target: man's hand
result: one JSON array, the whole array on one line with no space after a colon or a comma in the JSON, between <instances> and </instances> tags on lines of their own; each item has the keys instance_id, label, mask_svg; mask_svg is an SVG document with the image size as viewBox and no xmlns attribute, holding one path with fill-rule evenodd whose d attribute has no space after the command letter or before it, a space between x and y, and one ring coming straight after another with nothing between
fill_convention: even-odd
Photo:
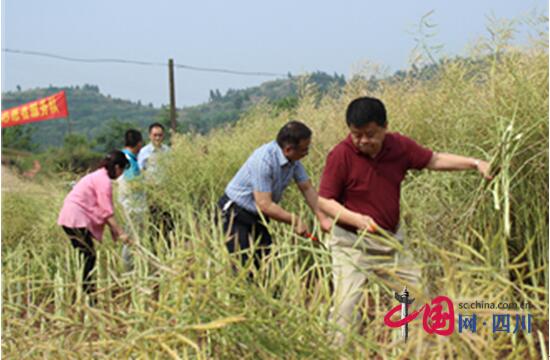
<instances>
[{"instance_id":1,"label":"man's hand","mask_svg":"<svg viewBox=\"0 0 550 360\"><path fill-rule=\"evenodd\" d=\"M357 228L361 230L366 230L370 232L377 232L378 226L370 216L363 215L345 208L345 207L333 199L327 199L319 196L319 206L322 211L332 218L337 219L339 224L341 224ZM322 222L320 227L326 226L329 232L328 222L323 224ZM332 220L330 224L332 227L332 221Z\"/></svg>"},{"instance_id":2,"label":"man's hand","mask_svg":"<svg viewBox=\"0 0 550 360\"><path fill-rule=\"evenodd\" d=\"M490 165L488 162L481 160L477 160L476 163L476 167L478 171L484 178L488 180L492 180L493 178L490 173Z\"/></svg>"},{"instance_id":3,"label":"man's hand","mask_svg":"<svg viewBox=\"0 0 550 360\"><path fill-rule=\"evenodd\" d=\"M326 216L324 216L319 220L320 226L322 231L327 233L331 231L333 223L332 219Z\"/></svg>"},{"instance_id":4,"label":"man's hand","mask_svg":"<svg viewBox=\"0 0 550 360\"><path fill-rule=\"evenodd\" d=\"M310 180L305 181L297 184L305 199L308 205L316 215L319 221L320 227L323 232L330 232L332 227L332 221L319 207L319 197L317 192L313 187Z\"/></svg>"},{"instance_id":5,"label":"man's hand","mask_svg":"<svg viewBox=\"0 0 550 360\"><path fill-rule=\"evenodd\" d=\"M358 214L357 213L356 226L359 230L365 230L372 233L376 232L378 228L378 226L373 219L370 216Z\"/></svg>"},{"instance_id":6,"label":"man's hand","mask_svg":"<svg viewBox=\"0 0 550 360\"><path fill-rule=\"evenodd\" d=\"M307 226L300 218L296 218L296 220L294 224L294 231L297 235L301 236L305 236L309 231Z\"/></svg>"}]
</instances>

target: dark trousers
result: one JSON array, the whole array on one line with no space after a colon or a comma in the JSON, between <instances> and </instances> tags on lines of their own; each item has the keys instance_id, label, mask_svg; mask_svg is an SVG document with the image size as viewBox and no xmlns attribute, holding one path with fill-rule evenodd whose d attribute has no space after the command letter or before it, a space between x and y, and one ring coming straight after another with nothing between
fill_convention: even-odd
<instances>
[{"instance_id":1,"label":"dark trousers","mask_svg":"<svg viewBox=\"0 0 550 360\"><path fill-rule=\"evenodd\" d=\"M156 234L151 236L151 240L153 240L153 252L156 256L156 245L154 242L158 240L162 235L164 238L168 247L171 248L171 243L169 235L174 229L174 222L171 214L155 204L151 204L149 207L151 224L153 227L153 234Z\"/></svg>"},{"instance_id":2,"label":"dark trousers","mask_svg":"<svg viewBox=\"0 0 550 360\"><path fill-rule=\"evenodd\" d=\"M263 258L269 254L271 249L272 239L267 228L262 223L261 219L258 215L246 210L234 203L224 211L224 207L230 199L225 194L219 200L218 205L222 213L223 228L225 233L229 235L229 239L226 243L227 250L231 253L240 252L240 257L241 263L244 267L248 263L250 254L247 250L255 243L255 251L253 255L253 261L256 268L259 269Z\"/></svg>"},{"instance_id":3,"label":"dark trousers","mask_svg":"<svg viewBox=\"0 0 550 360\"><path fill-rule=\"evenodd\" d=\"M63 226L62 227L69 238L73 247L78 250L81 257L84 263L83 278L83 291L88 294L95 292L95 283L92 278L91 273L95 265L96 259L96 254L91 233L87 228L70 228Z\"/></svg>"}]
</instances>

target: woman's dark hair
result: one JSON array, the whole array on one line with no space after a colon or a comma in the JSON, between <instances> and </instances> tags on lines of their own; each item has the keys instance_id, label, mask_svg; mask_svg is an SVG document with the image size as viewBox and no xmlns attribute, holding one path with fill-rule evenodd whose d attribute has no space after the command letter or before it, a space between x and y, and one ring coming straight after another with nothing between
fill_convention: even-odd
<instances>
[{"instance_id":1,"label":"woman's dark hair","mask_svg":"<svg viewBox=\"0 0 550 360\"><path fill-rule=\"evenodd\" d=\"M129 164L129 162L125 155L122 151L118 150L114 150L107 154L106 157L99 164L98 168L105 168L107 171L110 179L116 179L116 171L115 166L118 165L123 171Z\"/></svg>"},{"instance_id":2,"label":"woman's dark hair","mask_svg":"<svg viewBox=\"0 0 550 360\"><path fill-rule=\"evenodd\" d=\"M304 123L297 121L290 121L281 128L277 136L276 141L281 148L283 148L288 145L293 147L297 147L301 140L306 140L311 138L312 132Z\"/></svg>"}]
</instances>

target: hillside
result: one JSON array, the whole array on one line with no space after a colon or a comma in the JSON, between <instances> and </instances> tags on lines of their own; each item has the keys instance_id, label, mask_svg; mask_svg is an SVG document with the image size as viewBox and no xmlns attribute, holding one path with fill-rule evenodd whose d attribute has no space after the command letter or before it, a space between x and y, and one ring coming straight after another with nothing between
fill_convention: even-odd
<instances>
[{"instance_id":1,"label":"hillside","mask_svg":"<svg viewBox=\"0 0 550 360\"><path fill-rule=\"evenodd\" d=\"M267 101L279 109L290 109L297 106L300 90L308 86L313 87L320 96L333 92L338 93L346 83L344 76L336 74L332 76L322 72L317 72L304 76L294 77L289 74L287 79L265 82L258 86L240 90L229 89L224 96L217 90L211 90L209 102L193 107L184 108L179 115L181 130L185 132L190 130L201 133L205 133L222 124L235 122L242 114L253 106L263 101Z\"/></svg>"},{"instance_id":2,"label":"hillside","mask_svg":"<svg viewBox=\"0 0 550 360\"><path fill-rule=\"evenodd\" d=\"M90 144L95 145L95 151L104 151L114 146L122 146L122 134L129 126L144 130L153 120L169 125L168 109L155 107L150 103L146 105L141 103L111 97L102 93L98 86L86 84L82 86L40 88L2 93L2 109L8 109L53 94L62 90L66 92L70 115L68 119L42 122L9 128L2 131L3 147L21 150L41 151L51 147L61 147L70 127L71 134L84 135ZM217 89L210 90L210 99L205 103L177 109L178 132L192 132L204 134L221 125L235 122L250 109L264 101L272 105L276 111L295 109L304 91L314 92L318 100L326 95L333 97L338 96L347 83L359 80L367 80L368 89L374 92L380 82L395 83L410 78L429 81L438 74L442 63L426 65L420 68L413 67L409 71L400 70L382 80L371 76L368 80L358 75L348 81L341 74L330 75L320 71L305 75L295 76L288 74L287 78L268 81L257 86L244 89L229 89L224 95ZM457 58L446 62L464 61Z\"/></svg>"},{"instance_id":3,"label":"hillside","mask_svg":"<svg viewBox=\"0 0 550 360\"><path fill-rule=\"evenodd\" d=\"M98 86L87 84L81 87L57 87L39 88L21 91L6 92L2 94L2 109L8 109L53 94L62 90L66 92L70 115L68 119L63 119L19 126L2 131L3 146L28 150L41 150L51 147L63 146L63 139L69 130L69 122L72 133L84 135L91 141L96 140L101 144L109 136L131 126L144 130L153 120L168 123L167 109L157 108L150 104L146 105L136 102L114 98L109 95L102 94ZM317 72L305 77L293 77L265 82L258 86L240 90L229 89L223 96L218 90L212 90L210 99L207 103L178 110L178 130L185 132L190 130L203 133L224 123L235 121L252 106L262 101L267 101L287 108L295 105L300 85L309 84L314 86L323 94L342 87L345 83L344 76L336 74L332 76L321 72Z\"/></svg>"},{"instance_id":4,"label":"hillside","mask_svg":"<svg viewBox=\"0 0 550 360\"><path fill-rule=\"evenodd\" d=\"M81 87L57 87L39 88L22 91L2 93L2 109L11 108L30 101L50 95L63 90L66 92L67 100L70 114L69 118L20 126L32 134L32 141L42 149L52 146L61 146L64 137L68 131L70 122L71 132L84 135L90 139L94 139L101 134L102 128L110 121L120 121L127 122L139 127L143 127L157 117L159 110L150 104L146 106L126 100L118 99L101 93L99 87L87 84ZM3 130L3 141L5 135Z\"/></svg>"}]
</instances>

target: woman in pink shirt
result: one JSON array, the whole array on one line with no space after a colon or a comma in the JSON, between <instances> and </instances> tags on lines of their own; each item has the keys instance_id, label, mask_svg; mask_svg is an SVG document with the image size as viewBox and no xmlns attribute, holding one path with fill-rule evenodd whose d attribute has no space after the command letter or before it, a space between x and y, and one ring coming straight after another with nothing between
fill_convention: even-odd
<instances>
[{"instance_id":1,"label":"woman in pink shirt","mask_svg":"<svg viewBox=\"0 0 550 360\"><path fill-rule=\"evenodd\" d=\"M74 248L78 250L84 261L83 282L83 289L88 294L94 292L95 286L91 277L91 272L95 265L96 255L92 238L101 241L105 224L109 226L113 239L119 239L125 243L131 243L128 236L117 223L115 219L112 197L112 181L119 177L129 164L125 156L121 151L115 150L108 154L102 161L98 169L82 178L66 197L57 222L63 229L68 236Z\"/></svg>"}]
</instances>

